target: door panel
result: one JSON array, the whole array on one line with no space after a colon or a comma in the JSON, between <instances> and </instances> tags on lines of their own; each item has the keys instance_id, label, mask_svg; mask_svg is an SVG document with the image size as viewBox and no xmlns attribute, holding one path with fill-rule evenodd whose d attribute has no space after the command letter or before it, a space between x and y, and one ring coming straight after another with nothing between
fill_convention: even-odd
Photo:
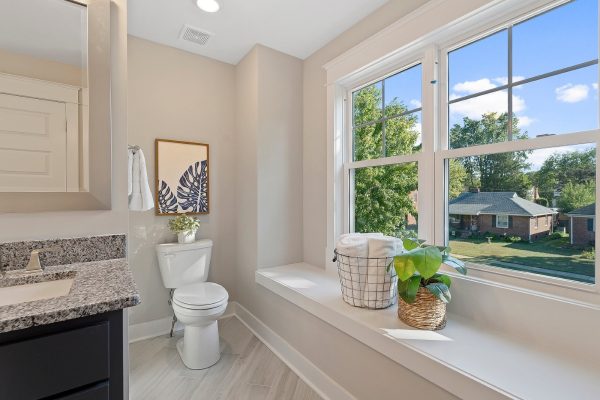
<instances>
[{"instance_id":1,"label":"door panel","mask_svg":"<svg viewBox=\"0 0 600 400\"><path fill-rule=\"evenodd\" d=\"M0 192L29 192L66 191L66 142L67 138L66 123L66 103L28 98L14 95L0 94Z\"/></svg>"}]
</instances>

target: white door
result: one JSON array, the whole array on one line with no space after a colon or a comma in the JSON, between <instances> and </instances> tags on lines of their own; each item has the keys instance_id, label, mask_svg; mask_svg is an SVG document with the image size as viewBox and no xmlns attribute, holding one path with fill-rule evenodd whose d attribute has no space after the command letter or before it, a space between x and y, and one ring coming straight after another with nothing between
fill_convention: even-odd
<instances>
[{"instance_id":1,"label":"white door","mask_svg":"<svg viewBox=\"0 0 600 400\"><path fill-rule=\"evenodd\" d=\"M0 192L64 192L66 188L67 167L66 162L67 137L66 120L66 104L61 102L42 100L6 94L0 94Z\"/></svg>"}]
</instances>

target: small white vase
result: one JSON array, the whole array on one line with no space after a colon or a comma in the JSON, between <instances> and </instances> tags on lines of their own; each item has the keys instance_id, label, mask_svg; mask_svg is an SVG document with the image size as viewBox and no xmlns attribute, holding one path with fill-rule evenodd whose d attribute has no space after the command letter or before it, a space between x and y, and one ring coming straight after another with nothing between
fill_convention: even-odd
<instances>
[{"instance_id":1,"label":"small white vase","mask_svg":"<svg viewBox=\"0 0 600 400\"><path fill-rule=\"evenodd\" d=\"M178 243L183 244L187 244L195 242L196 230L191 231L181 232L177 234L178 242Z\"/></svg>"}]
</instances>

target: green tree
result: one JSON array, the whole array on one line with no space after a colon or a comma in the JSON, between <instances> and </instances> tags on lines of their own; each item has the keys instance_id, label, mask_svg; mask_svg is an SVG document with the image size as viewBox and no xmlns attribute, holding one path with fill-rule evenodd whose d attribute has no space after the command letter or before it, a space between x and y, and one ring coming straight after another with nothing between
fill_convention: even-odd
<instances>
[{"instance_id":1,"label":"green tree","mask_svg":"<svg viewBox=\"0 0 600 400\"><path fill-rule=\"evenodd\" d=\"M416 216L415 198L418 176L416 162L407 164L362 168L355 170L354 178L355 232L382 232L389 235L394 235L407 228L410 216ZM418 150L418 140L420 133L417 128L417 117L413 115L399 115L407 111L407 107L395 99L385 107L385 117L393 117L384 122L380 121L384 114L382 103L382 92L379 86L372 85L354 93L353 99L353 126L358 127L354 131L354 161L411 153Z\"/></svg>"},{"instance_id":2,"label":"green tree","mask_svg":"<svg viewBox=\"0 0 600 400\"><path fill-rule=\"evenodd\" d=\"M450 159L449 166L449 185L448 192L450 200L455 198L468 188L465 188L465 184L467 180L467 173L464 167L460 161L456 159Z\"/></svg>"},{"instance_id":3,"label":"green tree","mask_svg":"<svg viewBox=\"0 0 600 400\"><path fill-rule=\"evenodd\" d=\"M593 148L585 151L574 151L563 153L557 153L546 159L539 170L535 174L533 180L539 191L541 197L553 199L555 190L561 190L566 184L570 182L574 184L587 184L590 182L595 182L596 160L596 150Z\"/></svg>"},{"instance_id":4,"label":"green tree","mask_svg":"<svg viewBox=\"0 0 600 400\"><path fill-rule=\"evenodd\" d=\"M478 188L482 191L490 192L497 191L516 191L520 197L525 198L531 185L529 178L525 172L529 167L527 160L530 152L525 151L510 152L466 157L459 159L466 172L465 185L471 188ZM450 129L450 143L452 148L459 148L478 145L502 142L508 140L508 113L485 113L479 121L465 117L462 125L456 124ZM518 126L518 118L513 117L512 126L512 133L513 139L527 139L527 132L522 132Z\"/></svg>"},{"instance_id":5,"label":"green tree","mask_svg":"<svg viewBox=\"0 0 600 400\"><path fill-rule=\"evenodd\" d=\"M588 182L579 184L580 183L567 182L562 189L560 196L557 201L557 205L563 213L567 213L575 209L585 206L595 202L595 184L592 180Z\"/></svg>"}]
</instances>

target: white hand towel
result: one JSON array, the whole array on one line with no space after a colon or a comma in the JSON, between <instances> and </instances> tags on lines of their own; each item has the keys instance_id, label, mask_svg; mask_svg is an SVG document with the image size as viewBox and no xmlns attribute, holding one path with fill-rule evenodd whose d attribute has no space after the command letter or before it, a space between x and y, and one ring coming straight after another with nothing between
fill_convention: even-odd
<instances>
[{"instance_id":1,"label":"white hand towel","mask_svg":"<svg viewBox=\"0 0 600 400\"><path fill-rule=\"evenodd\" d=\"M401 252L402 248L399 248L402 242L397 238L385 236L379 237L370 237L368 240L368 253L369 261L367 267L366 285L363 294L363 303L365 307L378 309L387 307L392 304L395 287L397 283L397 278L392 278L392 270L387 270L388 263L392 261L392 257Z\"/></svg>"},{"instance_id":2,"label":"white hand towel","mask_svg":"<svg viewBox=\"0 0 600 400\"><path fill-rule=\"evenodd\" d=\"M129 209L133 211L146 211L152 209L154 206L153 196L149 186L147 174L145 158L141 149L138 149L133 155L133 159L131 169L131 193L129 197Z\"/></svg>"},{"instance_id":3,"label":"white hand towel","mask_svg":"<svg viewBox=\"0 0 600 400\"><path fill-rule=\"evenodd\" d=\"M128 149L128 196L131 196L132 192L132 183L133 179L132 175L133 163L134 153L133 149Z\"/></svg>"},{"instance_id":4,"label":"white hand towel","mask_svg":"<svg viewBox=\"0 0 600 400\"><path fill-rule=\"evenodd\" d=\"M362 306L363 291L366 281L366 270L367 266L366 259L368 256L368 236L356 233L357 234L347 234L341 235L336 244L336 248L340 264L339 272L342 289L342 294L344 301L355 306Z\"/></svg>"}]
</instances>

